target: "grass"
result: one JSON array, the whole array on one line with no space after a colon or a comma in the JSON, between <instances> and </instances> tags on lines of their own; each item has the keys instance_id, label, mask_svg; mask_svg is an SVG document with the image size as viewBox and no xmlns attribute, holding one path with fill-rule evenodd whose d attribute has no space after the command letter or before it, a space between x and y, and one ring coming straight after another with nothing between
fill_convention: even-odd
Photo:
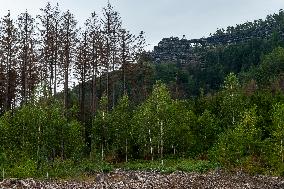
<instances>
[{"instance_id":1,"label":"grass","mask_svg":"<svg viewBox=\"0 0 284 189\"><path fill-rule=\"evenodd\" d=\"M85 177L89 175L92 175L96 173L105 172L109 172L114 169L113 165L105 162L97 161L82 160L81 162L75 162L71 160L67 160L63 161L59 159L52 162L42 164L38 169L36 162L30 160L24 161L20 163L8 166L2 167L5 172L5 178L28 178L33 177L31 178L48 179L71 179Z\"/></svg>"},{"instance_id":2,"label":"grass","mask_svg":"<svg viewBox=\"0 0 284 189\"><path fill-rule=\"evenodd\" d=\"M80 162L74 162L70 160L63 161L59 160L55 160L54 162L48 164L44 164L37 170L37 165L34 161L29 160L20 164L8 167L5 168L5 172L6 178L26 178L30 177L42 179L81 179L83 180L94 175L95 174L104 172L104 173L113 171L116 168L120 168L124 170L156 171L166 174L178 171L189 172L195 172L202 173L207 171L212 170L218 167L218 165L208 161L187 159L165 159L162 164L160 160L150 161L133 161L126 163L112 164L105 162L97 161L83 160Z\"/></svg>"},{"instance_id":3,"label":"grass","mask_svg":"<svg viewBox=\"0 0 284 189\"><path fill-rule=\"evenodd\" d=\"M171 159L167 159L163 161L162 165L161 161L136 161L123 164L119 166L125 170L134 170L153 171L157 171L163 173L171 173L176 171L191 172L195 172L202 173L207 171L212 170L218 167L218 164L209 162L209 161L200 160L184 159L179 159L175 160Z\"/></svg>"}]
</instances>

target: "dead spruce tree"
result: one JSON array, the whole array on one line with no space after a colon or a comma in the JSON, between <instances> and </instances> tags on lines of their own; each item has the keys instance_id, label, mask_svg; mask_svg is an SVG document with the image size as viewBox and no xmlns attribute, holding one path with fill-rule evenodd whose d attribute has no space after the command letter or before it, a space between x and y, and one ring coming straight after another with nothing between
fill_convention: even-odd
<instances>
[{"instance_id":1,"label":"dead spruce tree","mask_svg":"<svg viewBox=\"0 0 284 189\"><path fill-rule=\"evenodd\" d=\"M5 71L6 69L6 65L2 62L4 54L3 55L3 51L4 50L0 49L0 60L1 58L0 65L0 114L4 113L4 106L6 90L5 89L6 75ZM2 28L0 31L1 40L2 39L3 33Z\"/></svg>"},{"instance_id":2,"label":"dead spruce tree","mask_svg":"<svg viewBox=\"0 0 284 189\"><path fill-rule=\"evenodd\" d=\"M38 73L39 70L38 67L36 48L37 42L37 35L35 29L35 21L27 11L19 15L18 18L19 40L18 38L19 53L18 57L19 67L19 75L20 73L19 83L20 103L23 104L27 102L31 97L34 91L39 80Z\"/></svg>"},{"instance_id":3,"label":"dead spruce tree","mask_svg":"<svg viewBox=\"0 0 284 189\"><path fill-rule=\"evenodd\" d=\"M60 76L58 73L59 61L59 34L61 14L59 8L58 4L53 8L49 2L43 10L41 8L42 14L37 16L40 22L39 29L41 35L40 44L40 49L41 55L40 53L41 72L40 77L41 75L41 84L43 88L44 86L45 92L45 96L49 95L56 94L57 90L58 81Z\"/></svg>"},{"instance_id":4,"label":"dead spruce tree","mask_svg":"<svg viewBox=\"0 0 284 189\"><path fill-rule=\"evenodd\" d=\"M103 18L101 19L102 25L102 33L104 38L105 44L104 48L105 54L102 54L105 56L104 67L106 78L106 93L108 101L108 106L113 108L114 107L115 99L115 80L114 75L115 77L114 71L118 69L120 65L118 54L119 40L119 33L122 24L121 19L118 12L114 10L113 6L109 3L106 5L108 6L103 9ZM112 97L111 101L112 103L110 106L110 84L112 87ZM112 82L110 82L110 71L112 71Z\"/></svg>"},{"instance_id":5,"label":"dead spruce tree","mask_svg":"<svg viewBox=\"0 0 284 189\"><path fill-rule=\"evenodd\" d=\"M97 86L97 78L99 74L100 69L99 68L101 64L101 58L103 58L101 55L101 50L103 47L103 40L101 31L101 27L99 19L96 13L94 11L86 22L85 25L87 33L87 44L90 51L90 64L89 68L90 78L92 82L91 89L91 112L93 116L94 116L97 110L98 101Z\"/></svg>"},{"instance_id":6,"label":"dead spruce tree","mask_svg":"<svg viewBox=\"0 0 284 189\"><path fill-rule=\"evenodd\" d=\"M60 78L62 78L61 83L63 86L63 99L64 107L65 113L64 111L65 118L68 122L70 117L69 110L71 103L70 105L69 87L69 83L72 78L70 78L72 69L76 56L77 34L78 31L76 27L77 23L75 19L73 14L68 10L69 11L64 12L61 17L60 20L58 38L58 63L57 61L58 67L58 75L60 72ZM65 157L65 139L62 137L61 140L61 158L64 159ZM62 125L61 136L67 135L64 132L63 126Z\"/></svg>"},{"instance_id":7,"label":"dead spruce tree","mask_svg":"<svg viewBox=\"0 0 284 189\"><path fill-rule=\"evenodd\" d=\"M141 58L144 52L145 44L144 32L142 30L138 36L135 36L125 29L121 29L120 32L120 42L119 55L121 67L120 65L121 74L122 86L123 95L127 95L129 91L127 91L127 83L133 82L132 83L133 88L136 88L133 86L137 85L135 80L131 79L133 78L137 78L131 74L136 73L142 72L143 66L139 65L144 61ZM146 76L142 75L141 75L143 79ZM139 91L140 96L141 95L141 91ZM139 68L140 69L136 70L135 69Z\"/></svg>"},{"instance_id":8,"label":"dead spruce tree","mask_svg":"<svg viewBox=\"0 0 284 189\"><path fill-rule=\"evenodd\" d=\"M84 125L85 121L85 108L86 88L86 83L90 74L89 75L90 59L90 48L89 50L88 44L87 31L85 31L80 35L80 39L79 44L77 48L77 55L75 63L75 67L74 71L76 72L76 77L79 81L79 85L80 89L79 93L80 99L79 97L80 111L80 115L81 121Z\"/></svg>"},{"instance_id":9,"label":"dead spruce tree","mask_svg":"<svg viewBox=\"0 0 284 189\"><path fill-rule=\"evenodd\" d=\"M69 82L70 78L69 77L71 73L70 72L73 65L72 65L74 61L76 50L77 39L77 35L78 29L76 28L77 24L77 22L75 19L73 14L68 10L68 11L63 13L61 20L60 33L59 35L60 39L60 50L59 48L60 54L60 66L59 66L61 74L62 74L63 82L64 90L63 88L64 100L64 106L66 111L68 110L69 106L69 91L68 93Z\"/></svg>"},{"instance_id":10,"label":"dead spruce tree","mask_svg":"<svg viewBox=\"0 0 284 189\"><path fill-rule=\"evenodd\" d=\"M89 40L87 31L85 30L80 34L78 47L77 48L76 60L74 66L75 77L78 79L79 83L79 105L80 109L79 118L82 125L84 129L85 137L85 143L88 147L89 142L90 144L89 135L90 131L86 120L87 115L86 108L88 105L88 103L86 103L86 91L87 93L86 86L90 75L91 57L91 50L89 46L88 45L88 40Z\"/></svg>"},{"instance_id":11,"label":"dead spruce tree","mask_svg":"<svg viewBox=\"0 0 284 189\"><path fill-rule=\"evenodd\" d=\"M123 95L125 95L127 94L126 89L126 72L128 65L128 64L132 62L132 60L130 57L130 47L132 42L133 44L133 38L129 31L124 30L126 29L121 29L120 32L120 55L121 65L122 75L123 91Z\"/></svg>"},{"instance_id":12,"label":"dead spruce tree","mask_svg":"<svg viewBox=\"0 0 284 189\"><path fill-rule=\"evenodd\" d=\"M17 54L18 50L17 43L18 39L17 38L17 30L10 15L10 11L1 21L0 32L1 30L0 45L1 71L3 72L1 73L2 79L1 84L2 88L1 93L1 97L3 94L3 99L2 112L10 110L16 105L17 88Z\"/></svg>"}]
</instances>

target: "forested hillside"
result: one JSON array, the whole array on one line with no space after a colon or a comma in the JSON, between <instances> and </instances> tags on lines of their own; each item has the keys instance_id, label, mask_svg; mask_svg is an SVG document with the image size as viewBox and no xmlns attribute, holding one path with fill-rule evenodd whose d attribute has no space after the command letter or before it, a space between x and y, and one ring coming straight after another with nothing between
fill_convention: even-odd
<instances>
[{"instance_id":1,"label":"forested hillside","mask_svg":"<svg viewBox=\"0 0 284 189\"><path fill-rule=\"evenodd\" d=\"M144 52L145 43L144 32L134 35L124 28L118 12L109 4L102 10L102 14L92 13L82 28L78 27L75 17L70 11L62 12L58 5L47 4L41 11L41 15L34 18L26 12L22 14L14 21L9 13L0 20L0 165L4 173L11 177L45 176L47 172L54 176L68 174L69 167L77 167L81 172L93 173L97 164L117 163L141 160L158 161L163 165L165 159L189 159L197 161L207 169L219 167L231 170L243 170L250 173L284 175L284 153L283 149L284 129L284 40L282 31L284 16L282 9L276 14L267 16L265 21L260 20L218 30L211 37L194 40L172 38L163 41L151 52ZM193 170L185 165L179 165L181 170Z\"/></svg>"}]
</instances>

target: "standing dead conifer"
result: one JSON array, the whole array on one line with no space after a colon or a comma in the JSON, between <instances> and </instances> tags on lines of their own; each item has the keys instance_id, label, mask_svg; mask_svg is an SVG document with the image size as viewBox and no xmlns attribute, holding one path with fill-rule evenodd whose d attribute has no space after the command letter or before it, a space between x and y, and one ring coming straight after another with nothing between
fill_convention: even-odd
<instances>
[{"instance_id":1,"label":"standing dead conifer","mask_svg":"<svg viewBox=\"0 0 284 189\"><path fill-rule=\"evenodd\" d=\"M108 107L110 107L110 88L109 90L110 85L112 85L112 97L111 101L112 103L111 107L113 107L115 102L115 82L114 78L111 84L110 80L110 71L114 71L120 66L119 61L118 55L119 39L119 32L121 28L122 22L121 24L121 19L118 12L114 10L113 6L108 2L107 6L103 10L103 18L101 19L102 25L102 33L104 37L105 44L104 48L105 52L104 57L105 55L104 70L105 68L106 82L106 93L108 101Z\"/></svg>"},{"instance_id":2,"label":"standing dead conifer","mask_svg":"<svg viewBox=\"0 0 284 189\"><path fill-rule=\"evenodd\" d=\"M58 82L60 75L58 74L59 50L59 34L61 14L59 8L58 4L53 8L49 2L44 9L41 9L42 14L37 16L40 22L39 29L41 36L40 45L40 49L41 55L40 53L41 72L40 77L41 75L41 84L45 89L45 96L55 94L57 89Z\"/></svg>"},{"instance_id":3,"label":"standing dead conifer","mask_svg":"<svg viewBox=\"0 0 284 189\"><path fill-rule=\"evenodd\" d=\"M37 43L37 37L35 29L35 21L27 11L26 12L19 15L18 18L19 40L18 38L19 50L19 55L18 60L20 64L19 66L20 72L19 84L20 98L21 104L25 103L30 99L33 92L35 88L37 83L39 82L38 74L39 68L38 70L37 57L35 46Z\"/></svg>"},{"instance_id":4,"label":"standing dead conifer","mask_svg":"<svg viewBox=\"0 0 284 189\"><path fill-rule=\"evenodd\" d=\"M10 15L9 11L8 14L2 19L0 28L1 32L0 44L1 54L1 65L3 73L2 74L3 79L2 81L4 92L3 111L7 111L12 109L14 106L15 108L17 91L16 89L17 85L17 56L16 56L18 51L17 44L18 39L17 38L17 30Z\"/></svg>"}]
</instances>

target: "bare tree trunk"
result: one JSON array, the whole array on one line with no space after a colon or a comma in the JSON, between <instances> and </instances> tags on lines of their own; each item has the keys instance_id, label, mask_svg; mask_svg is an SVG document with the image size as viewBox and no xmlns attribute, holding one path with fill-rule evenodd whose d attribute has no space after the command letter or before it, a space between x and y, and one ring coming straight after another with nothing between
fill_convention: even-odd
<instances>
[{"instance_id":1,"label":"bare tree trunk","mask_svg":"<svg viewBox=\"0 0 284 189\"><path fill-rule=\"evenodd\" d=\"M281 155L281 162L283 163L284 158L283 155L283 139L281 139L281 151L280 149Z\"/></svg>"},{"instance_id":2,"label":"bare tree trunk","mask_svg":"<svg viewBox=\"0 0 284 189\"><path fill-rule=\"evenodd\" d=\"M104 159L104 144L102 142L101 151L101 161L105 160Z\"/></svg>"},{"instance_id":3,"label":"bare tree trunk","mask_svg":"<svg viewBox=\"0 0 284 189\"><path fill-rule=\"evenodd\" d=\"M109 66L110 62L109 60L110 52L110 48L109 39L107 39L107 49L106 64L106 88L107 104L107 112L109 108L109 98L110 100L109 91Z\"/></svg>"},{"instance_id":4,"label":"bare tree trunk","mask_svg":"<svg viewBox=\"0 0 284 189\"><path fill-rule=\"evenodd\" d=\"M39 125L38 130L37 145L37 165L39 168L40 156L40 140L41 128Z\"/></svg>"},{"instance_id":5,"label":"bare tree trunk","mask_svg":"<svg viewBox=\"0 0 284 189\"><path fill-rule=\"evenodd\" d=\"M149 128L149 138L150 150L152 162L154 160L153 149L152 144L151 131Z\"/></svg>"},{"instance_id":6,"label":"bare tree trunk","mask_svg":"<svg viewBox=\"0 0 284 189\"><path fill-rule=\"evenodd\" d=\"M112 108L114 108L115 104L115 73L114 75L115 67L115 50L113 50L113 56L112 65L113 63L112 67L113 65L112 72L112 79L113 77L112 82Z\"/></svg>"},{"instance_id":7,"label":"bare tree trunk","mask_svg":"<svg viewBox=\"0 0 284 189\"><path fill-rule=\"evenodd\" d=\"M160 154L161 152L160 156L161 154L161 160L163 165L163 147L164 143L163 138L163 121L161 121L160 126L161 141L161 147Z\"/></svg>"},{"instance_id":8,"label":"bare tree trunk","mask_svg":"<svg viewBox=\"0 0 284 189\"><path fill-rule=\"evenodd\" d=\"M8 49L8 53L6 67L7 70L6 75L6 87L5 104L5 108L4 106L5 111L7 111L11 109L11 105L10 98L11 98L10 96L12 95L10 91L11 74L11 60L10 53L11 55L10 50L11 52L10 46Z\"/></svg>"},{"instance_id":9,"label":"bare tree trunk","mask_svg":"<svg viewBox=\"0 0 284 189\"><path fill-rule=\"evenodd\" d=\"M92 43L92 98L91 96L92 102L92 115L94 116L96 112L97 100L97 91L96 87L97 88L96 84L97 70L97 56L98 58L97 50L95 42L95 39L91 39L93 40Z\"/></svg>"},{"instance_id":10,"label":"bare tree trunk","mask_svg":"<svg viewBox=\"0 0 284 189\"><path fill-rule=\"evenodd\" d=\"M70 62L69 57L70 46L69 42L70 44L69 37L69 17L67 20L67 24L66 39L67 45L66 43L65 52L65 59L66 57L64 69L65 73L64 73L65 78L64 85L64 106L66 111L67 111L69 103L68 105L68 86L69 76L68 78L69 74L69 66Z\"/></svg>"},{"instance_id":11,"label":"bare tree trunk","mask_svg":"<svg viewBox=\"0 0 284 189\"><path fill-rule=\"evenodd\" d=\"M55 50L54 54L55 52L54 63L54 88L53 86L54 91L54 95L56 95L57 91L57 66L58 50L58 21L56 21L55 30L55 47L54 52Z\"/></svg>"},{"instance_id":12,"label":"bare tree trunk","mask_svg":"<svg viewBox=\"0 0 284 189\"><path fill-rule=\"evenodd\" d=\"M122 52L122 66L123 82L123 95L126 95L126 51L125 36L125 30L123 30L122 33L122 50L121 48Z\"/></svg>"},{"instance_id":13,"label":"bare tree trunk","mask_svg":"<svg viewBox=\"0 0 284 189\"><path fill-rule=\"evenodd\" d=\"M27 102L27 84L28 86L27 79L27 70L28 54L28 49L27 45L28 37L28 32L27 28L28 22L28 15L26 12L25 17L25 32L24 49L24 63L22 72L23 76L22 75L23 81L23 104Z\"/></svg>"},{"instance_id":14,"label":"bare tree trunk","mask_svg":"<svg viewBox=\"0 0 284 189\"><path fill-rule=\"evenodd\" d=\"M125 161L128 162L128 141L126 137L126 141L125 152L126 152Z\"/></svg>"}]
</instances>

